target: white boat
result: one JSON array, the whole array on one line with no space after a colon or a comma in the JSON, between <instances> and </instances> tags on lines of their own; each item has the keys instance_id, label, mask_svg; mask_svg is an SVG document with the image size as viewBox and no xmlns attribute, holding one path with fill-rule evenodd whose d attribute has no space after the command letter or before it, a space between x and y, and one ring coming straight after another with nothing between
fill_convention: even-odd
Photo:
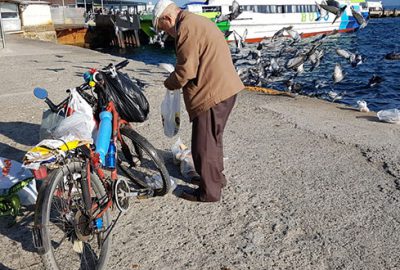
<instances>
[{"instance_id":1,"label":"white boat","mask_svg":"<svg viewBox=\"0 0 400 270\"><path fill-rule=\"evenodd\" d=\"M366 18L368 17L368 9L361 5L363 0L327 1L329 5L335 5L339 7L347 6L342 15L333 23L336 15L329 13L321 18L319 10L315 0L236 0L240 6L241 14L231 21L219 22L217 24L221 30L225 32L229 31L241 36L247 34L245 38L246 42L258 42L267 37L272 37L276 32L284 27L292 26L303 37L307 37L323 33L328 33L337 30L340 32L347 32L354 31L360 26L353 16L350 7L352 7ZM213 20L221 14L225 15L230 13L232 9L232 0L210 0L206 2L191 2L185 5L185 9L192 12L206 16ZM226 38L230 41L234 40L235 34L231 34ZM322 0L317 0L319 5Z\"/></svg>"},{"instance_id":2,"label":"white boat","mask_svg":"<svg viewBox=\"0 0 400 270\"><path fill-rule=\"evenodd\" d=\"M383 8L382 1L366 1L366 8L370 11L383 11Z\"/></svg>"}]
</instances>

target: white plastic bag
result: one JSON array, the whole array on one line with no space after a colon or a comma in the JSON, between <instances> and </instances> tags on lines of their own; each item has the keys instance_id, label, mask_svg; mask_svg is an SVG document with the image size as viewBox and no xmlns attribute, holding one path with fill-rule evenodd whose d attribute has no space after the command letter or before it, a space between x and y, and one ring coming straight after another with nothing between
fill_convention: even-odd
<instances>
[{"instance_id":1,"label":"white plastic bag","mask_svg":"<svg viewBox=\"0 0 400 270\"><path fill-rule=\"evenodd\" d=\"M180 125L180 94L179 90L172 91L166 90L164 98L161 105L161 112L162 122L164 130L164 134L168 137L173 137L178 133Z\"/></svg>"},{"instance_id":2,"label":"white plastic bag","mask_svg":"<svg viewBox=\"0 0 400 270\"><path fill-rule=\"evenodd\" d=\"M178 133L180 125L180 90L171 91L167 89L165 95L161 105L161 112L162 122L164 130L164 134L168 137L173 137ZM159 65L170 73L174 71L174 67L170 64L163 64L165 63Z\"/></svg>"},{"instance_id":3,"label":"white plastic bag","mask_svg":"<svg viewBox=\"0 0 400 270\"><path fill-rule=\"evenodd\" d=\"M400 124L400 111L397 109L390 109L386 110L382 110L377 113L377 115L380 121L388 122L389 123Z\"/></svg>"},{"instance_id":4,"label":"white plastic bag","mask_svg":"<svg viewBox=\"0 0 400 270\"><path fill-rule=\"evenodd\" d=\"M193 159L191 152L191 151L187 146L183 144L180 138L179 137L175 144L171 147L171 149L173 156L173 160L175 164L180 165L180 171L182 175L185 179L191 179L194 177L198 176L198 175L195 169Z\"/></svg>"},{"instance_id":5,"label":"white plastic bag","mask_svg":"<svg viewBox=\"0 0 400 270\"><path fill-rule=\"evenodd\" d=\"M92 139L95 127L95 122L93 116L93 111L91 107L82 97L75 89L71 89L71 99L68 105L68 109L72 110L72 114L61 121L59 125L54 132L53 135L56 138L61 138L72 135L76 139L84 140L88 140Z\"/></svg>"},{"instance_id":6,"label":"white plastic bag","mask_svg":"<svg viewBox=\"0 0 400 270\"><path fill-rule=\"evenodd\" d=\"M68 105L68 108L73 110L73 112L78 112L84 114L88 116L93 117L93 112L92 108L83 98L77 91L74 87L73 89L70 89L71 93L71 98Z\"/></svg>"},{"instance_id":7,"label":"white plastic bag","mask_svg":"<svg viewBox=\"0 0 400 270\"><path fill-rule=\"evenodd\" d=\"M92 117L88 117L87 115L81 113L75 112L70 116L64 119L56 129L53 133L54 137L59 139L68 138L66 137L72 138L76 140L92 140L92 134L94 126Z\"/></svg>"}]
</instances>

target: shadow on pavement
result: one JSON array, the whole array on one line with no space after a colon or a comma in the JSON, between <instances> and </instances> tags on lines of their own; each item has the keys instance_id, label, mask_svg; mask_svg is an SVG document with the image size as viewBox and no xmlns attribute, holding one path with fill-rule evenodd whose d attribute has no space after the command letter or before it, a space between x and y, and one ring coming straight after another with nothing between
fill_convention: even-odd
<instances>
[{"instance_id":1,"label":"shadow on pavement","mask_svg":"<svg viewBox=\"0 0 400 270\"><path fill-rule=\"evenodd\" d=\"M31 123L21 122L0 122L0 134L19 144L28 146L32 146L36 145L39 141L39 135L40 125ZM21 160L25 153L26 152L0 141L0 156L15 160Z\"/></svg>"}]
</instances>

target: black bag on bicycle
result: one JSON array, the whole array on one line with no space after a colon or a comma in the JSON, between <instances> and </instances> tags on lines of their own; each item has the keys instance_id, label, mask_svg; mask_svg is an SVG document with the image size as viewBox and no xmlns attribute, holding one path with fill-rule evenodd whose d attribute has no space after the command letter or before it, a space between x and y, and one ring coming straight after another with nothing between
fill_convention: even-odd
<instances>
[{"instance_id":1,"label":"black bag on bicycle","mask_svg":"<svg viewBox=\"0 0 400 270\"><path fill-rule=\"evenodd\" d=\"M136 83L131 80L127 74L117 71L117 76L113 77L111 74L107 74L103 73L105 85L105 89L108 95L115 104L117 110L121 118L129 122L143 122L147 119L149 111L149 104L140 87Z\"/></svg>"}]
</instances>

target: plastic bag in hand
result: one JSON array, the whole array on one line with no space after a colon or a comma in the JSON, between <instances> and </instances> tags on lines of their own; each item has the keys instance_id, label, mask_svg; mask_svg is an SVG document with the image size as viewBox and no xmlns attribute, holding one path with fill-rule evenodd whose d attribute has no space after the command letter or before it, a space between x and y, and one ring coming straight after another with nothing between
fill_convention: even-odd
<instances>
[{"instance_id":1,"label":"plastic bag in hand","mask_svg":"<svg viewBox=\"0 0 400 270\"><path fill-rule=\"evenodd\" d=\"M167 89L165 95L161 105L161 112L162 122L164 130L164 134L168 137L173 137L178 133L180 125L180 90L171 91ZM174 71L174 67L170 64L161 63L160 67L171 73Z\"/></svg>"},{"instance_id":2,"label":"plastic bag in hand","mask_svg":"<svg viewBox=\"0 0 400 270\"><path fill-rule=\"evenodd\" d=\"M178 90L173 91L167 90L166 91L164 98L161 105L161 112L162 122L164 130L164 134L168 137L173 137L178 133L180 125L180 91Z\"/></svg>"}]
</instances>

